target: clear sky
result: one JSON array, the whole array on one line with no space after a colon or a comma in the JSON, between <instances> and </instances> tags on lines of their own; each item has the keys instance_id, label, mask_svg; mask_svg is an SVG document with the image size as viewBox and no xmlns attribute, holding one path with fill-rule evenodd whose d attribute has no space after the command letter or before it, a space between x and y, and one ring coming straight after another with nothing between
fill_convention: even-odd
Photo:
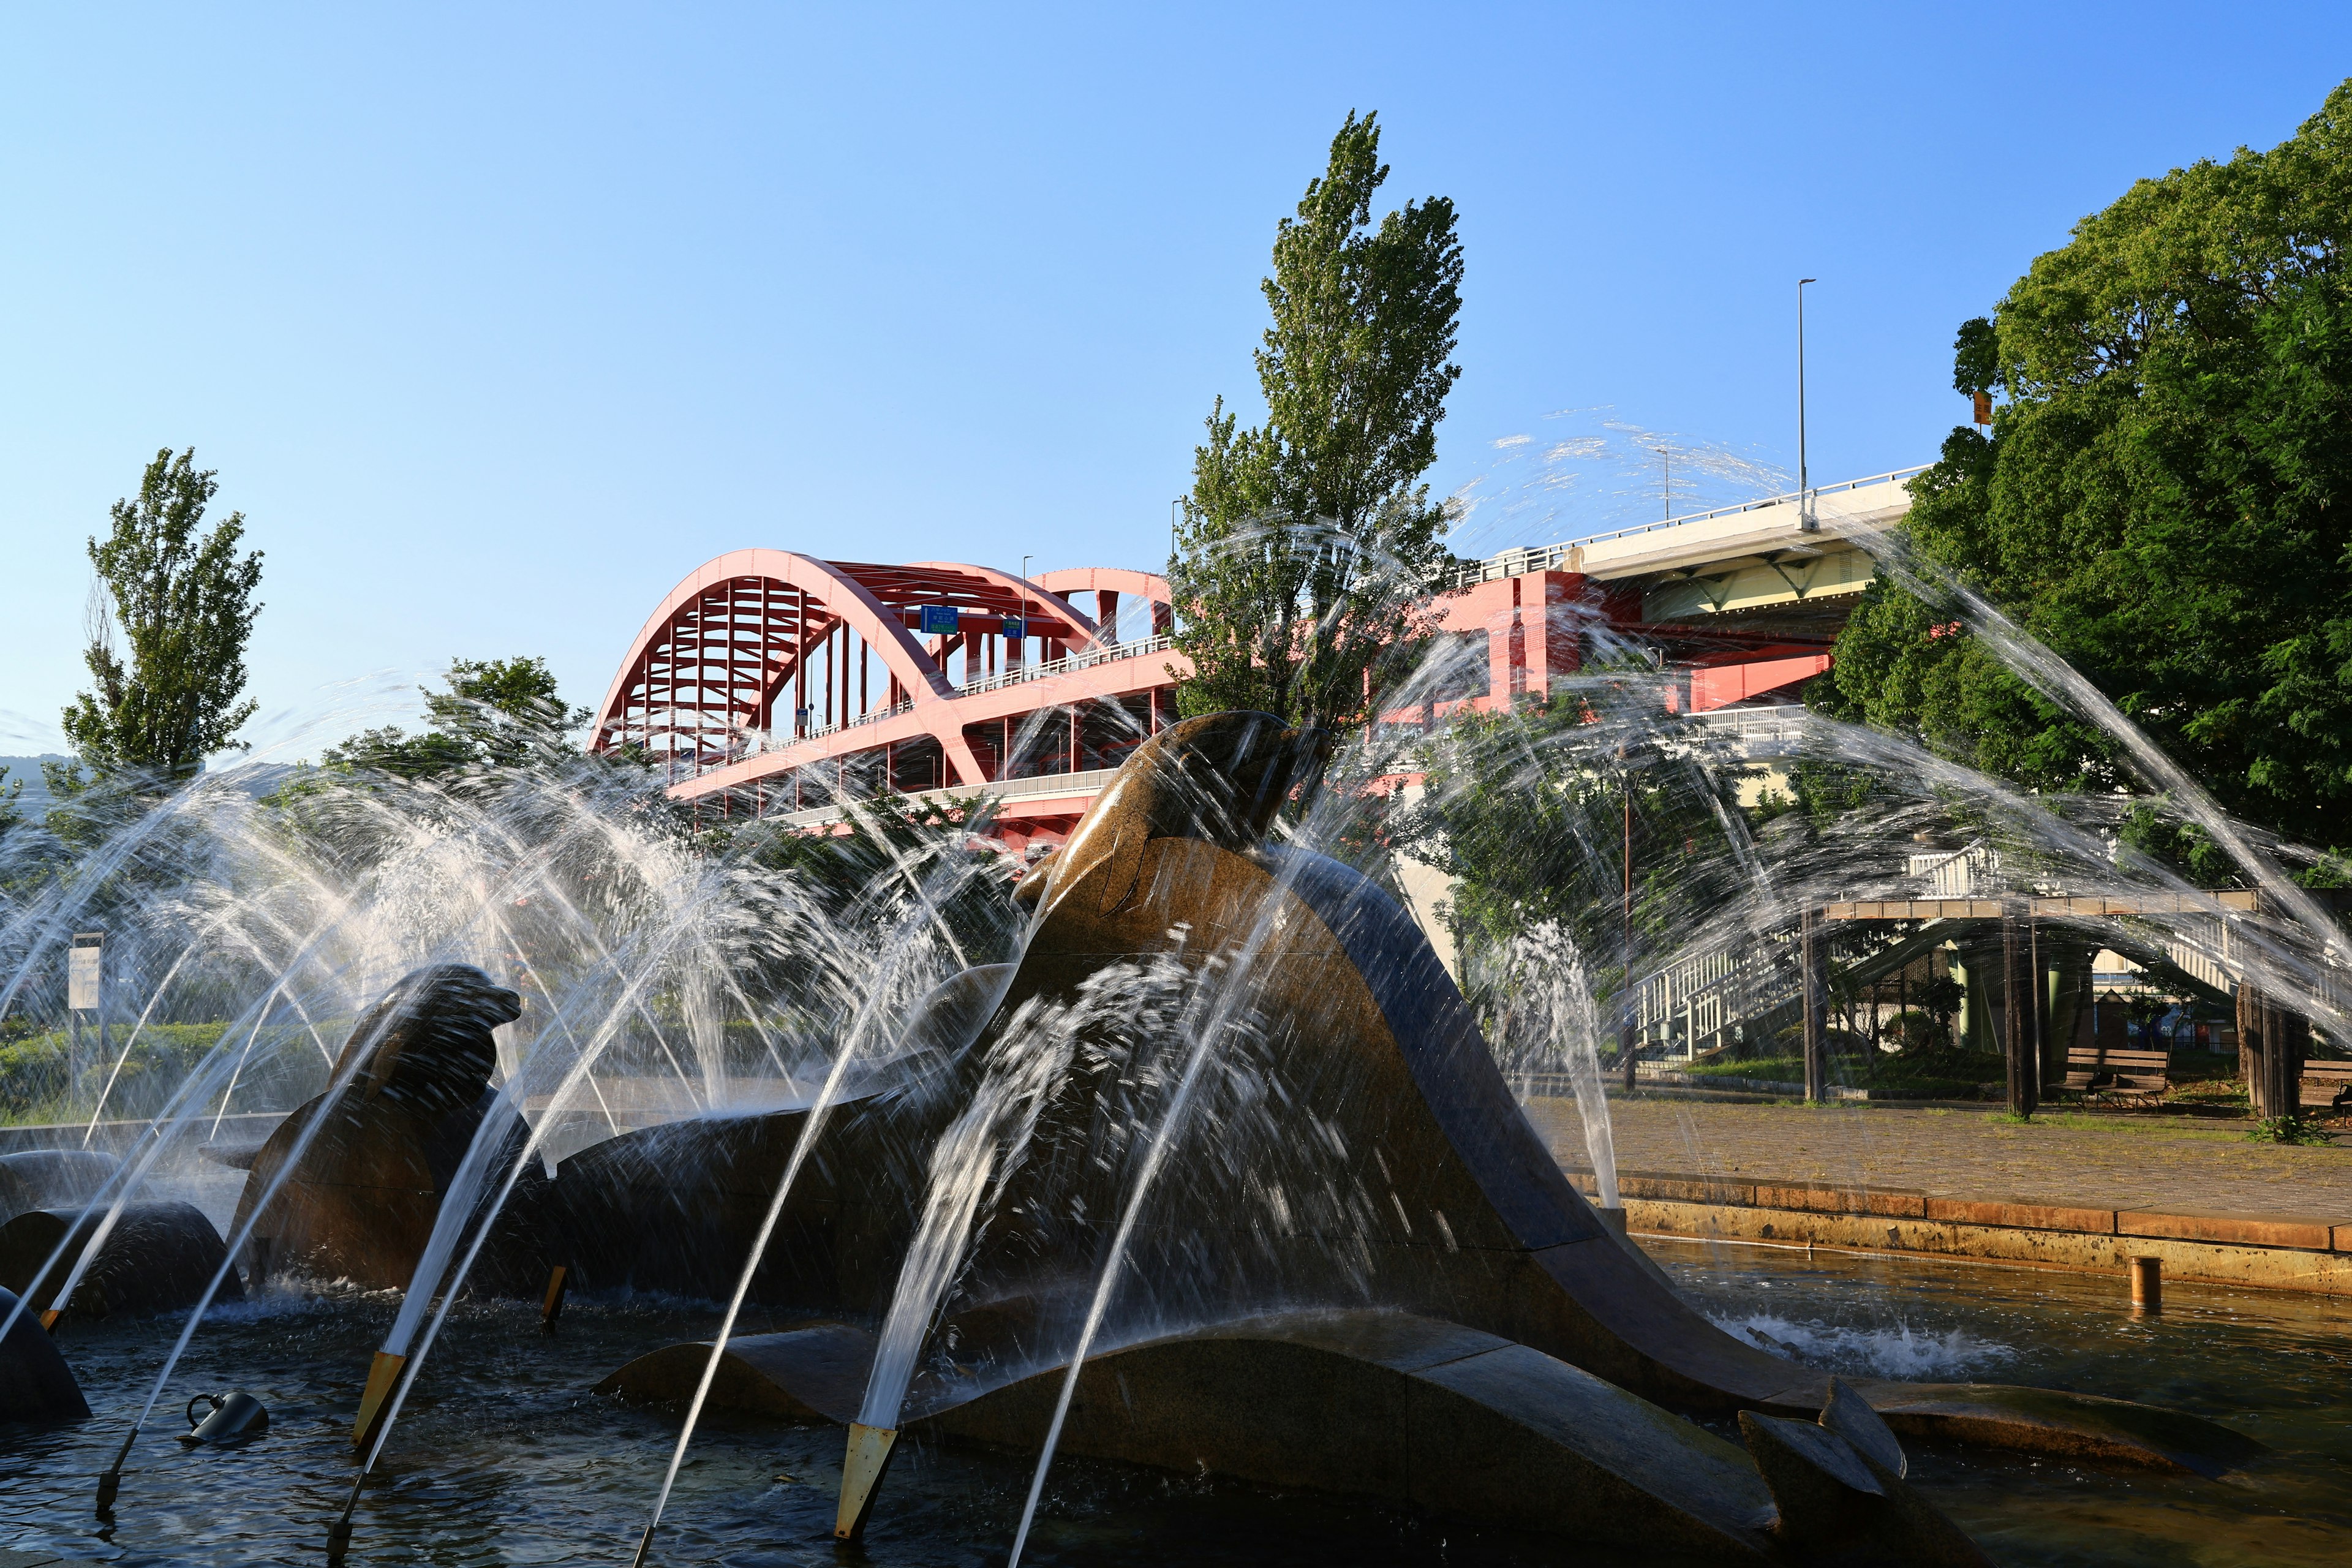
<instances>
[{"instance_id":1,"label":"clear sky","mask_svg":"<svg viewBox=\"0 0 2352 1568\"><path fill-rule=\"evenodd\" d=\"M1481 500L1463 527L1465 554L1612 525L1663 504L1649 445L1681 451L1676 510L1767 488L1796 465L1794 279L1807 290L1811 474L1819 482L1926 461L1965 409L1948 384L1953 328L2135 177L2284 138L2352 68L2352 8L2338 5L1759 5L658 6L24 6L0 20L0 752L56 746L58 711L79 682L89 537L159 446L193 446L268 558L252 662L259 742L334 737L455 656L546 655L574 701L593 701L661 594L710 555L755 543L853 560L1160 565L1202 417L1220 392L1250 415L1267 247L1349 109L1379 110L1396 201L1441 193L1458 204L1467 263L1460 364L1434 482Z\"/></svg>"}]
</instances>

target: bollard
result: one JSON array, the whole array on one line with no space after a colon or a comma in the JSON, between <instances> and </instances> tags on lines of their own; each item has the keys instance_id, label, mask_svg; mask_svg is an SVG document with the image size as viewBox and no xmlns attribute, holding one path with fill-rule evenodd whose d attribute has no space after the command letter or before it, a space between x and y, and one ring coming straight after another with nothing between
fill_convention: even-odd
<instances>
[{"instance_id":1,"label":"bollard","mask_svg":"<svg viewBox=\"0 0 2352 1568\"><path fill-rule=\"evenodd\" d=\"M2135 1256L2128 1260L2131 1304L2136 1313L2156 1313L2161 1311L2161 1258L2154 1256Z\"/></svg>"}]
</instances>

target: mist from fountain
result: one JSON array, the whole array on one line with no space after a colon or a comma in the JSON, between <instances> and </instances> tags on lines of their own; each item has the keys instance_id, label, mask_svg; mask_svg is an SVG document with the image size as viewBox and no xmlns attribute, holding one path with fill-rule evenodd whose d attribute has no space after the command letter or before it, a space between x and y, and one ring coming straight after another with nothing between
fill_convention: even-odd
<instances>
[{"instance_id":1,"label":"mist from fountain","mask_svg":"<svg viewBox=\"0 0 2352 1568\"><path fill-rule=\"evenodd\" d=\"M972 1100L942 1133L931 1154L924 1207L880 1328L858 1424L881 1430L895 1429L922 1350L966 1257L975 1221L991 1209L1024 1161L1039 1115L1071 1068L1077 1042L1092 1026L1147 1009L1154 983L1139 965L1118 963L1087 979L1076 1007L1059 1007L1033 996L1020 1005L988 1049Z\"/></svg>"},{"instance_id":2,"label":"mist from fountain","mask_svg":"<svg viewBox=\"0 0 2352 1568\"><path fill-rule=\"evenodd\" d=\"M1490 1037L1505 1078L1521 1104L1564 1078L1573 1095L1603 1209L1621 1207L1611 1119L1600 1057L1601 1024L1576 944L1557 921L1537 921L1507 948L1501 962L1502 984L1510 999Z\"/></svg>"}]
</instances>

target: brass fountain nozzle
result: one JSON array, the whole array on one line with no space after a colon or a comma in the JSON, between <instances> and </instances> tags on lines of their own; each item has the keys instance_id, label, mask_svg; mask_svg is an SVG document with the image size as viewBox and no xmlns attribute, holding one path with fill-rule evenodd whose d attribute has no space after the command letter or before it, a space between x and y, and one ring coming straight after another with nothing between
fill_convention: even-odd
<instances>
[{"instance_id":1,"label":"brass fountain nozzle","mask_svg":"<svg viewBox=\"0 0 2352 1568\"><path fill-rule=\"evenodd\" d=\"M387 1409L390 1396L406 1360L406 1355L380 1351L373 1357L353 1430L352 1443L355 1449L364 1451L373 1444Z\"/></svg>"},{"instance_id":2,"label":"brass fountain nozzle","mask_svg":"<svg viewBox=\"0 0 2352 1568\"><path fill-rule=\"evenodd\" d=\"M557 1264L551 1270L542 1301L542 1331L551 1333L562 1312L568 1289L569 1266Z\"/></svg>"},{"instance_id":3,"label":"brass fountain nozzle","mask_svg":"<svg viewBox=\"0 0 2352 1568\"><path fill-rule=\"evenodd\" d=\"M854 1541L860 1539L895 1447L898 1431L855 1423L850 1425L835 1534L836 1540Z\"/></svg>"}]
</instances>

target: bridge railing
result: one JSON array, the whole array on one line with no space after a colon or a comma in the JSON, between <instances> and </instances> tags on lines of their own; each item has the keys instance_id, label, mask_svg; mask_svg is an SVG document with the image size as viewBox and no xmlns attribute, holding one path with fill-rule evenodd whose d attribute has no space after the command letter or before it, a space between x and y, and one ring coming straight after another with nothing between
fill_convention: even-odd
<instances>
[{"instance_id":1,"label":"bridge railing","mask_svg":"<svg viewBox=\"0 0 2352 1568\"><path fill-rule=\"evenodd\" d=\"M1456 591L1482 582L1566 568L1571 552L1586 546L1654 532L1822 496L1910 479L1932 465L1919 465L1829 485L1814 486L1804 491L1784 493L1607 531L1581 536L1548 546L1510 549L1444 575L1439 584L1441 591Z\"/></svg>"},{"instance_id":2,"label":"bridge railing","mask_svg":"<svg viewBox=\"0 0 2352 1568\"><path fill-rule=\"evenodd\" d=\"M970 695L1067 674L1115 661L1170 651L1173 646L1171 637L1161 635L1082 651L1056 659L1001 670L998 674L966 681L958 688L958 695Z\"/></svg>"},{"instance_id":3,"label":"bridge railing","mask_svg":"<svg viewBox=\"0 0 2352 1568\"><path fill-rule=\"evenodd\" d=\"M956 688L956 696L967 696L1065 675L1116 661L1169 652L1173 645L1169 636L1160 635L1147 638L1117 643L965 681ZM744 731L747 743L730 751L733 758L781 751L792 745L872 724L912 711L912 700L873 710L842 722L811 726L800 734L781 736L767 731Z\"/></svg>"}]
</instances>

